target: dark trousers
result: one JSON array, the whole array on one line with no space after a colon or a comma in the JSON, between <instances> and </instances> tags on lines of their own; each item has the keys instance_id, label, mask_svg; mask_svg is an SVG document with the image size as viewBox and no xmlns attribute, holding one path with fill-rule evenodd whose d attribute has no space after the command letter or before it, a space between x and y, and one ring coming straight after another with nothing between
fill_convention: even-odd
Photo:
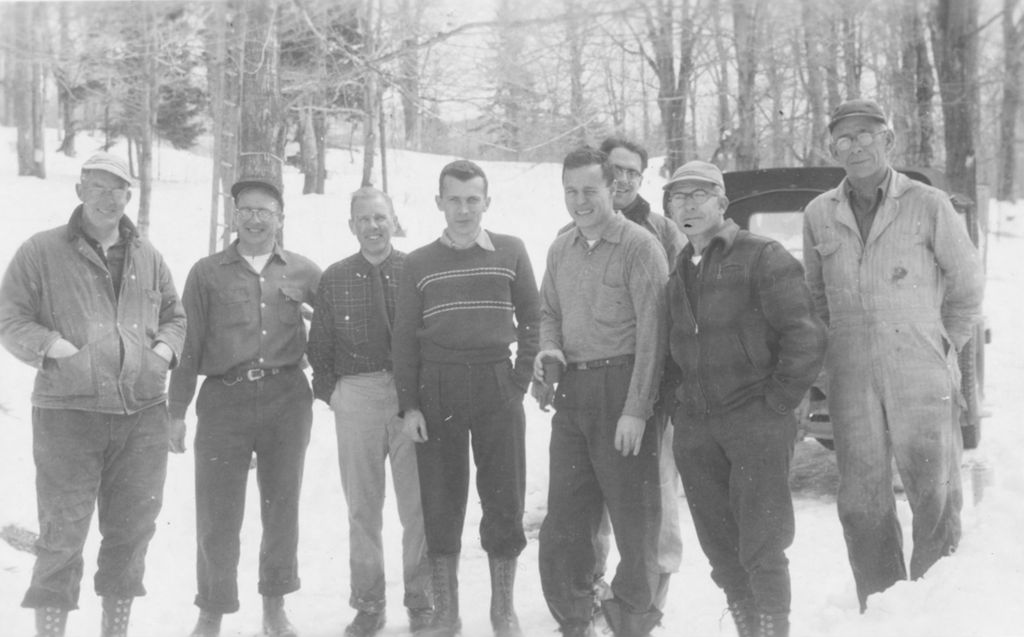
<instances>
[{"instance_id":1,"label":"dark trousers","mask_svg":"<svg viewBox=\"0 0 1024 637\"><path fill-rule=\"evenodd\" d=\"M593 575L596 555L593 540L601 520L603 508L607 506L620 558L611 586L613 593L636 613L648 612L653 602L649 574L657 570L654 553L644 549L655 544L660 521L660 483L657 452L659 431L650 422L645 430L639 455L623 457L614 447L615 430L624 405L632 373L631 365L581 371L569 370L563 376L556 396L549 455L550 469L547 514L540 530L539 558L542 587L549 608L560 625L588 623L593 611Z\"/></svg>"},{"instance_id":2,"label":"dark trousers","mask_svg":"<svg viewBox=\"0 0 1024 637\"><path fill-rule=\"evenodd\" d=\"M98 523L101 536L94 590L101 596L128 598L144 595L143 579L145 554L155 530L155 520L161 508L168 453L168 419L164 402L130 415L116 415L72 410L33 408L33 453L36 466L36 486L40 535L35 547L37 556L31 582L21 606L32 608L44 607L77 608L83 571L83 549L94 509L98 501Z\"/></svg>"},{"instance_id":3,"label":"dark trousers","mask_svg":"<svg viewBox=\"0 0 1024 637\"><path fill-rule=\"evenodd\" d=\"M762 399L756 399L719 416L693 416L678 408L672 420L675 427L674 453L699 541L712 567L712 579L724 591L729 602L752 598L761 612L772 614L789 613L791 593L787 559L784 552L792 543L794 535L794 515L788 477L797 423L792 414L781 415L771 410Z\"/></svg>"},{"instance_id":4,"label":"dark trousers","mask_svg":"<svg viewBox=\"0 0 1024 637\"><path fill-rule=\"evenodd\" d=\"M198 424L195 441L197 529L197 568L198 592L195 602L202 609L222 613L236 612L239 608L237 578L240 544L239 535L243 520L246 489L252 454L257 456L256 473L260 495L263 532L259 557L259 593L278 597L300 588L297 559L299 501L305 454L310 435L312 395L305 374L297 368L255 382L241 381L228 385L222 379L208 378L201 388L196 405Z\"/></svg>"},{"instance_id":5,"label":"dark trousers","mask_svg":"<svg viewBox=\"0 0 1024 637\"><path fill-rule=\"evenodd\" d=\"M482 547L491 557L516 558L526 545L523 523L525 488L525 417L522 402L524 393L512 381L512 364L507 360L500 363L466 365L425 363L420 370L419 396L428 431L428 441L416 445L418 470L428 553L432 556L459 554L468 496L470 443L476 467L476 485L482 508L480 534Z\"/></svg>"}]
</instances>

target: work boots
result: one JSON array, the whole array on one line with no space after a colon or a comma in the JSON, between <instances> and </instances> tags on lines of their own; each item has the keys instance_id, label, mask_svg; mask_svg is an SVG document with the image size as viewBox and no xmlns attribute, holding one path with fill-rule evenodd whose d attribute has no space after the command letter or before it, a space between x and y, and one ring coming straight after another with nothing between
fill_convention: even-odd
<instances>
[{"instance_id":1,"label":"work boots","mask_svg":"<svg viewBox=\"0 0 1024 637\"><path fill-rule=\"evenodd\" d=\"M517 563L516 558L504 558L490 557L489 562L491 581L491 596L490 617L495 637L523 637L514 608L514 585Z\"/></svg>"},{"instance_id":2,"label":"work boots","mask_svg":"<svg viewBox=\"0 0 1024 637\"><path fill-rule=\"evenodd\" d=\"M219 637L222 617L221 613L200 609L198 620L193 630L190 634L190 637Z\"/></svg>"},{"instance_id":3,"label":"work boots","mask_svg":"<svg viewBox=\"0 0 1024 637\"><path fill-rule=\"evenodd\" d=\"M101 637L126 637L133 598L103 597L102 604Z\"/></svg>"},{"instance_id":4,"label":"work boots","mask_svg":"<svg viewBox=\"0 0 1024 637\"><path fill-rule=\"evenodd\" d=\"M429 557L434 598L434 614L430 627L417 634L423 637L453 637L459 634L461 630L461 621L459 615L458 573L459 553L447 555L433 556Z\"/></svg>"},{"instance_id":5,"label":"work boots","mask_svg":"<svg viewBox=\"0 0 1024 637\"><path fill-rule=\"evenodd\" d=\"M52 607L35 608L36 637L64 637L68 613L67 609Z\"/></svg>"},{"instance_id":6,"label":"work boots","mask_svg":"<svg viewBox=\"0 0 1024 637\"><path fill-rule=\"evenodd\" d=\"M295 629L290 622L284 609L284 600L283 596L263 596L263 626L264 634L268 637L298 637Z\"/></svg>"},{"instance_id":7,"label":"work boots","mask_svg":"<svg viewBox=\"0 0 1024 637\"><path fill-rule=\"evenodd\" d=\"M729 603L728 609L735 623L738 637L756 637L760 628L760 617L755 607L754 599L747 598L735 601Z\"/></svg>"}]
</instances>

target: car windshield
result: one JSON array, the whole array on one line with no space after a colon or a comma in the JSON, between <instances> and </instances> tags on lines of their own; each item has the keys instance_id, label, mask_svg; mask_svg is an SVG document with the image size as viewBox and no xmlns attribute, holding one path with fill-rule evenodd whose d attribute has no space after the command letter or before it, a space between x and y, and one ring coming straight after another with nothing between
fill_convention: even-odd
<instances>
[{"instance_id":1,"label":"car windshield","mask_svg":"<svg viewBox=\"0 0 1024 637\"><path fill-rule=\"evenodd\" d=\"M759 213L751 214L749 221L749 230L754 233L771 238L779 242L797 258L802 261L803 247L803 212L799 211L783 212Z\"/></svg>"}]
</instances>

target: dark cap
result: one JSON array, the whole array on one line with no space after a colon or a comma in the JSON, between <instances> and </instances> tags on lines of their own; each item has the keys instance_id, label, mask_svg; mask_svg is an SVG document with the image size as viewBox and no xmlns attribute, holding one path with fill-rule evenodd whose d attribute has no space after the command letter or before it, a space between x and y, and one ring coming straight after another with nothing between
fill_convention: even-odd
<instances>
[{"instance_id":1,"label":"dark cap","mask_svg":"<svg viewBox=\"0 0 1024 637\"><path fill-rule=\"evenodd\" d=\"M888 122L883 110L875 101L866 99L852 99L842 103L833 110L828 126L830 133L841 120L851 117L865 117L876 120L884 124Z\"/></svg>"},{"instance_id":2,"label":"dark cap","mask_svg":"<svg viewBox=\"0 0 1024 637\"><path fill-rule=\"evenodd\" d=\"M280 186L272 181L268 178L256 177L247 177L236 182L231 188L232 197L236 200L241 193L249 188L261 189L265 191L276 199L281 209L284 210L284 204Z\"/></svg>"}]
</instances>

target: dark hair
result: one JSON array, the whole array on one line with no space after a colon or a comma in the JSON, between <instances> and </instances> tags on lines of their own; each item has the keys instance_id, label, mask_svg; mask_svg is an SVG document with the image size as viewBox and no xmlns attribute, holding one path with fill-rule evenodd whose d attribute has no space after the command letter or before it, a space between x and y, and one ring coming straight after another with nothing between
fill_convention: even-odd
<instances>
[{"instance_id":1,"label":"dark hair","mask_svg":"<svg viewBox=\"0 0 1024 637\"><path fill-rule=\"evenodd\" d=\"M467 160L456 160L446 165L441 171L439 178L439 187L438 194L442 194L444 178L449 176L454 178L459 181L466 182L478 177L483 179L484 185L484 194L486 197L488 190L488 179L482 168L474 162Z\"/></svg>"},{"instance_id":2,"label":"dark hair","mask_svg":"<svg viewBox=\"0 0 1024 637\"><path fill-rule=\"evenodd\" d=\"M608 155L600 150L594 148L590 146L582 146L568 153L563 161L562 177L564 178L566 171L573 169L594 165L600 166L606 184L610 186L614 183L615 177L614 169L608 159Z\"/></svg>"},{"instance_id":3,"label":"dark hair","mask_svg":"<svg viewBox=\"0 0 1024 637\"><path fill-rule=\"evenodd\" d=\"M601 143L600 150L609 155L615 148L624 148L630 152L639 155L641 163L641 172L646 171L648 164L648 153L646 149L637 143L622 137L611 136L607 138Z\"/></svg>"}]
</instances>

